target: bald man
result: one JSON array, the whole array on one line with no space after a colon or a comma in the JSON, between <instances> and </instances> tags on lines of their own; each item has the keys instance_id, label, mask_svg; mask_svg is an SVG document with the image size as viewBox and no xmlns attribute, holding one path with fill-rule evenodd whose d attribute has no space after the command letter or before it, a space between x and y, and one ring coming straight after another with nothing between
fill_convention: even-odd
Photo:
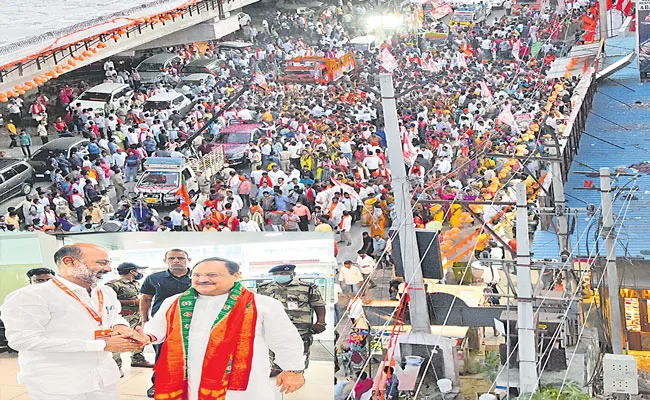
<instances>
[{"instance_id":1,"label":"bald man","mask_svg":"<svg viewBox=\"0 0 650 400\"><path fill-rule=\"evenodd\" d=\"M104 275L112 270L108 251L100 246L87 243L78 243L60 248L53 256L59 275L45 283L24 287L9 294L0 308L9 345L19 352L19 364L18 383L25 385L32 400L118 400L119 369L112 358L112 352L130 352L141 348L146 339L130 327L120 315L121 307L114 291L100 283Z\"/></svg>"}]
</instances>

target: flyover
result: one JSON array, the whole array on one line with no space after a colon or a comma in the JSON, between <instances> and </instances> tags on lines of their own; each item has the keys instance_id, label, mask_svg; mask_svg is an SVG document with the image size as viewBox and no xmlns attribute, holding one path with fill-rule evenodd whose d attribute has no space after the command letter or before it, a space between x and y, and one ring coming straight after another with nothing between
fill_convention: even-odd
<instances>
[{"instance_id":1,"label":"flyover","mask_svg":"<svg viewBox=\"0 0 650 400\"><path fill-rule=\"evenodd\" d=\"M19 40L0 46L0 102L5 102L8 98L15 97L65 73L118 54L127 52L137 48L146 48L148 44L161 46L165 45L180 44L203 40L215 40L241 29L236 13L243 7L259 0L157 0L148 4L78 23L66 28ZM79 13L86 12L80 8Z\"/></svg>"}]
</instances>

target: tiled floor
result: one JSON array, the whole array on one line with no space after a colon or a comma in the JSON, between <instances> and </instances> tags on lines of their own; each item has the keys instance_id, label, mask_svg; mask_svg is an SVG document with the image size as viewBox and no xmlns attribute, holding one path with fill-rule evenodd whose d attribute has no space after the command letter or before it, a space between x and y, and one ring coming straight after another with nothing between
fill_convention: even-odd
<instances>
[{"instance_id":1,"label":"tiled floor","mask_svg":"<svg viewBox=\"0 0 650 400\"><path fill-rule=\"evenodd\" d=\"M333 385L334 367L332 362L312 361L308 369L305 373L306 385L297 392L284 396L282 400L332 400L334 396L333 391ZM24 387L16 383L16 375L18 371L17 355L0 354L0 400L30 400ZM131 368L125 355L124 357L126 366L124 370L125 376L121 381L120 390L120 400L140 400L147 399L146 391L150 386L151 369Z\"/></svg>"}]
</instances>

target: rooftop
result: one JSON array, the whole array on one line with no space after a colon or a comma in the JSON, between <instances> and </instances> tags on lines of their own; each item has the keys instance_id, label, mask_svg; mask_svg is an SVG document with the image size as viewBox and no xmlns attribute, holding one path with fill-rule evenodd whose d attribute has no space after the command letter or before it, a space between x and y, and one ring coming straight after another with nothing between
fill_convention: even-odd
<instances>
[{"instance_id":1,"label":"rooftop","mask_svg":"<svg viewBox=\"0 0 650 400\"><path fill-rule=\"evenodd\" d=\"M593 187L600 187L599 178L576 174L575 171L597 171L602 167L608 167L612 173L623 168L627 173L638 172L643 175L634 182L630 177L612 178L612 186L631 188L638 184L638 191L634 192L634 200L628 200L626 191L615 197L613 212L618 236L616 252L617 256L650 258L650 244L646 236L650 222L650 157L650 119L648 115L650 108L650 84L642 84L639 79L638 64L634 61L599 84L594 98L592 111L587 119L585 132L582 136L578 153L574 159L565 188L568 206L572 208L584 208L589 204L594 204L600 212L600 192L596 190L583 190L586 181L593 181ZM596 243L594 235L599 233L597 218L592 219L582 212L575 222L575 228L570 240L574 257L592 257L596 255ZM546 232L536 231L532 246L533 259L559 259L559 247L556 233L552 229ZM604 66L608 66L617 61L636 47L636 36L625 38L608 39L605 52L608 56ZM599 254L604 257L604 242L598 239Z\"/></svg>"}]
</instances>

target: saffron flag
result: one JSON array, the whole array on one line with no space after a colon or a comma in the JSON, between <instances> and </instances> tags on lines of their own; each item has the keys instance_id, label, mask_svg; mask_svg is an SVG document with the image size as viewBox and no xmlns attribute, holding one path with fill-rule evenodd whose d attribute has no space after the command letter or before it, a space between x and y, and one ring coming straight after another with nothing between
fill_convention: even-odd
<instances>
[{"instance_id":1,"label":"saffron flag","mask_svg":"<svg viewBox=\"0 0 650 400\"><path fill-rule=\"evenodd\" d=\"M385 47L380 56L380 59L381 65L387 72L391 72L397 68L397 61L388 48L389 47Z\"/></svg>"},{"instance_id":2,"label":"saffron flag","mask_svg":"<svg viewBox=\"0 0 650 400\"><path fill-rule=\"evenodd\" d=\"M253 75L253 83L258 86L267 90L266 79L264 75L259 68L258 66L257 68Z\"/></svg>"},{"instance_id":3,"label":"saffron flag","mask_svg":"<svg viewBox=\"0 0 650 400\"><path fill-rule=\"evenodd\" d=\"M521 45L519 41L520 40L517 40L513 42L512 50L512 54L515 59L515 60L520 61L520 53Z\"/></svg>"},{"instance_id":4,"label":"saffron flag","mask_svg":"<svg viewBox=\"0 0 650 400\"><path fill-rule=\"evenodd\" d=\"M183 177L180 187L175 194L180 197L180 206L183 211L185 215L189 217L190 213L190 209L189 206L191 202L191 200L185 184L185 180Z\"/></svg>"},{"instance_id":5,"label":"saffron flag","mask_svg":"<svg viewBox=\"0 0 650 400\"><path fill-rule=\"evenodd\" d=\"M480 88L482 97L487 98L492 98L492 93L490 89L486 83L485 80L481 80L480 84Z\"/></svg>"},{"instance_id":6,"label":"saffron flag","mask_svg":"<svg viewBox=\"0 0 650 400\"><path fill-rule=\"evenodd\" d=\"M499 114L496 121L510 126L513 131L518 134L519 130L512 112L511 108L511 104L508 103Z\"/></svg>"}]
</instances>

